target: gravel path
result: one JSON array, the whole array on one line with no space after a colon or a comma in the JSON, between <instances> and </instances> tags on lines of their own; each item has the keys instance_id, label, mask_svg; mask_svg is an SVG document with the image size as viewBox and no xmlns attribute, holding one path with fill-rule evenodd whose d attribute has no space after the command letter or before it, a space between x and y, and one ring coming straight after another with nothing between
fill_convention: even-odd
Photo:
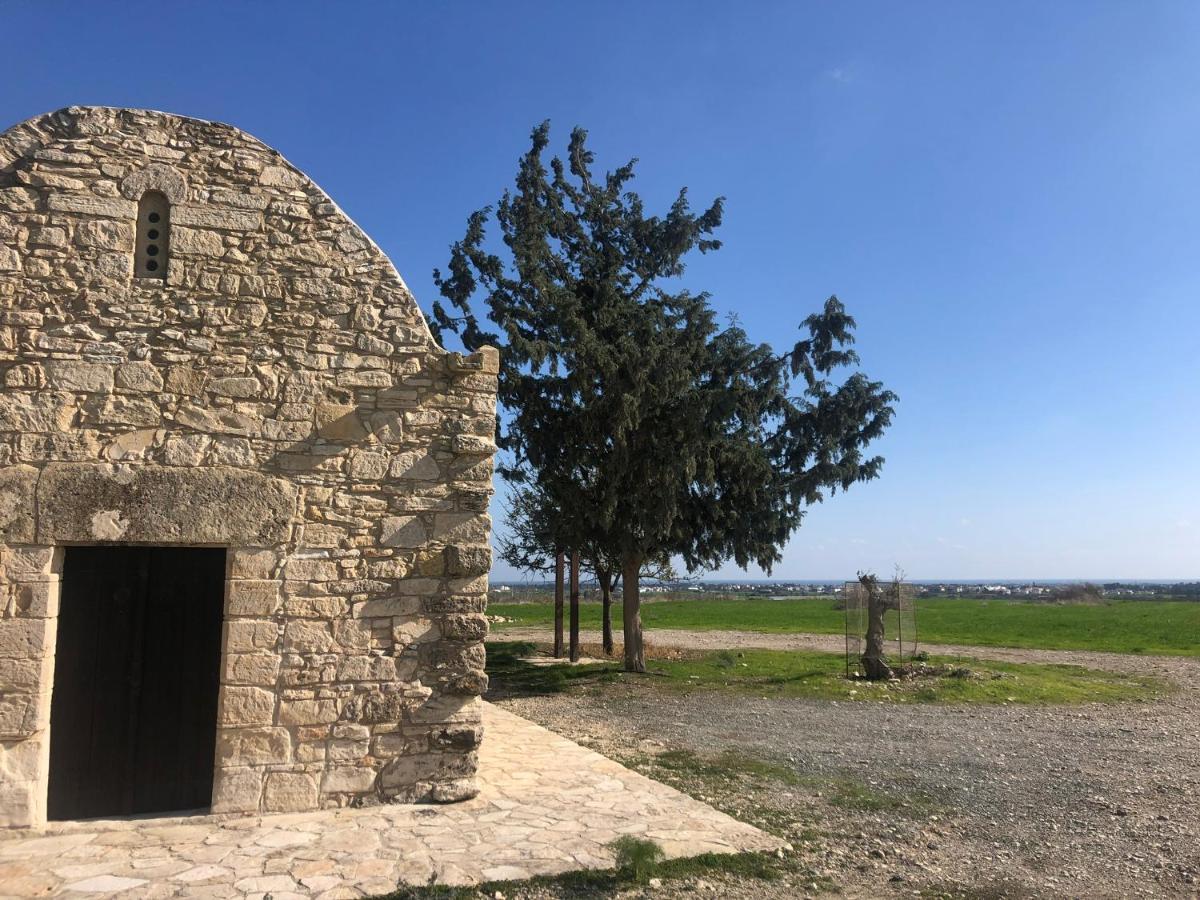
<instances>
[{"instance_id":1,"label":"gravel path","mask_svg":"<svg viewBox=\"0 0 1200 900\"><path fill-rule=\"evenodd\" d=\"M822 836L801 846L815 869L851 896L903 895L1093 897L1200 896L1200 660L1081 652L924 645L930 652L1025 662L1065 663L1159 676L1177 687L1148 702L1075 706L942 706L766 699L700 691L684 695L656 688L652 679L624 679L621 684L565 694L507 699L504 706L620 760L677 748L712 757L729 750L786 764L799 778L799 785L782 786L767 779L737 788L744 797L725 797L725 804L792 818L795 830L816 825ZM657 645L702 649L750 647L838 650L843 644L838 636L717 632L655 631L647 636ZM838 802L836 786L852 782L873 797L901 806L899 812L854 808ZM757 884L722 886L725 896L795 896L800 886L767 887ZM497 640L549 639L545 630L509 629L494 635Z\"/></svg>"}]
</instances>

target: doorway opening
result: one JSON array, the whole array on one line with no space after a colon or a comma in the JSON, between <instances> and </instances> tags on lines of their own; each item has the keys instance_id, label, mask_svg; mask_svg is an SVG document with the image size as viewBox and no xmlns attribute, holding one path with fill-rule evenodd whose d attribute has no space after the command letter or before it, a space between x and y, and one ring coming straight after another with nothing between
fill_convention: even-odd
<instances>
[{"instance_id":1,"label":"doorway opening","mask_svg":"<svg viewBox=\"0 0 1200 900\"><path fill-rule=\"evenodd\" d=\"M65 548L51 710L48 818L56 820L209 809L212 794L225 578L225 549L88 545Z\"/></svg>"}]
</instances>

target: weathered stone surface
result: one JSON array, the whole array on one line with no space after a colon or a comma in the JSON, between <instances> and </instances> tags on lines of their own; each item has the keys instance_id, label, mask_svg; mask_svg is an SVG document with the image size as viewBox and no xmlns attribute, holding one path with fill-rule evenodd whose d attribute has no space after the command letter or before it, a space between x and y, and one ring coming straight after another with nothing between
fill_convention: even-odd
<instances>
[{"instance_id":1,"label":"weathered stone surface","mask_svg":"<svg viewBox=\"0 0 1200 900\"><path fill-rule=\"evenodd\" d=\"M497 451L494 441L489 438L465 434L454 435L453 442L453 448L456 453L467 455L478 455L491 456Z\"/></svg>"},{"instance_id":2,"label":"weathered stone surface","mask_svg":"<svg viewBox=\"0 0 1200 900\"><path fill-rule=\"evenodd\" d=\"M405 548L414 548L422 546L426 539L424 527L419 518L414 516L387 517L381 522L380 531L380 542L385 546Z\"/></svg>"},{"instance_id":3,"label":"weathered stone surface","mask_svg":"<svg viewBox=\"0 0 1200 900\"><path fill-rule=\"evenodd\" d=\"M404 453L394 459L389 473L392 478L428 481L438 479L440 472L437 463L428 452L419 453Z\"/></svg>"},{"instance_id":4,"label":"weathered stone surface","mask_svg":"<svg viewBox=\"0 0 1200 900\"><path fill-rule=\"evenodd\" d=\"M131 223L97 220L80 223L75 233L76 243L83 247L93 247L109 250L132 250L134 245L134 231Z\"/></svg>"},{"instance_id":5,"label":"weathered stone surface","mask_svg":"<svg viewBox=\"0 0 1200 900\"><path fill-rule=\"evenodd\" d=\"M259 769L249 768L220 768L216 771L212 812L217 813L248 812L256 811L260 809L264 773Z\"/></svg>"},{"instance_id":6,"label":"weathered stone surface","mask_svg":"<svg viewBox=\"0 0 1200 900\"><path fill-rule=\"evenodd\" d=\"M280 479L246 471L220 467L188 469L133 467L126 469L86 464L55 463L44 468L38 486L38 543L107 540L135 542L259 546L277 545L288 538L296 501L296 487Z\"/></svg>"},{"instance_id":7,"label":"weathered stone surface","mask_svg":"<svg viewBox=\"0 0 1200 900\"><path fill-rule=\"evenodd\" d=\"M416 303L380 250L314 185L263 144L229 126L138 110L71 107L0 134L0 167L17 179L0 187L0 463L0 618L0 733L0 824L34 825L45 815L47 727L63 544L123 543L228 547L214 810L253 812L361 805L401 797L447 800L469 795L478 707L467 703L484 684L480 649L490 528L487 518L498 356L487 348L465 359L435 347ZM153 238L138 208L164 200ZM386 748L389 775L383 780L372 747ZM421 763L394 764L413 753Z\"/></svg>"},{"instance_id":8,"label":"weathered stone surface","mask_svg":"<svg viewBox=\"0 0 1200 900\"><path fill-rule=\"evenodd\" d=\"M207 377L203 371L189 366L177 365L167 369L165 379L165 387L168 392L194 396L199 395L203 390Z\"/></svg>"},{"instance_id":9,"label":"weathered stone surface","mask_svg":"<svg viewBox=\"0 0 1200 900\"><path fill-rule=\"evenodd\" d=\"M366 437L368 433L359 416L357 408L352 404L321 403L316 406L315 420L318 433L327 440L335 440L358 441Z\"/></svg>"},{"instance_id":10,"label":"weathered stone surface","mask_svg":"<svg viewBox=\"0 0 1200 900\"><path fill-rule=\"evenodd\" d=\"M159 368L148 362L130 362L117 367L114 384L119 388L135 391L153 392L162 391L164 384L163 378Z\"/></svg>"},{"instance_id":11,"label":"weathered stone surface","mask_svg":"<svg viewBox=\"0 0 1200 900\"><path fill-rule=\"evenodd\" d=\"M0 432L9 432L21 434L36 433L59 433L68 431L72 426L75 413L74 399L70 394L42 392L35 394L0 394Z\"/></svg>"},{"instance_id":12,"label":"weathered stone surface","mask_svg":"<svg viewBox=\"0 0 1200 900\"><path fill-rule=\"evenodd\" d=\"M318 790L315 777L304 773L290 773L276 772L266 775L264 790L264 809L269 812L289 812L311 810L317 806Z\"/></svg>"},{"instance_id":13,"label":"weathered stone surface","mask_svg":"<svg viewBox=\"0 0 1200 900\"><path fill-rule=\"evenodd\" d=\"M0 468L0 539L7 543L35 543L35 532L34 500L39 473L33 466L20 465Z\"/></svg>"},{"instance_id":14,"label":"weathered stone surface","mask_svg":"<svg viewBox=\"0 0 1200 900\"><path fill-rule=\"evenodd\" d=\"M373 769L350 766L341 766L336 768L328 769L323 773L321 787L322 792L327 794L348 793L360 794L372 790L376 779L376 774Z\"/></svg>"},{"instance_id":15,"label":"weathered stone surface","mask_svg":"<svg viewBox=\"0 0 1200 900\"><path fill-rule=\"evenodd\" d=\"M92 392L107 392L112 390L114 376L113 367L109 365L71 360L49 360L46 364L47 381L51 387L62 390Z\"/></svg>"},{"instance_id":16,"label":"weathered stone surface","mask_svg":"<svg viewBox=\"0 0 1200 900\"><path fill-rule=\"evenodd\" d=\"M465 576L486 574L490 568L491 562L491 552L488 546L469 546L451 545L446 548L447 574L458 576Z\"/></svg>"},{"instance_id":17,"label":"weathered stone surface","mask_svg":"<svg viewBox=\"0 0 1200 900\"><path fill-rule=\"evenodd\" d=\"M280 606L280 582L266 580L234 580L229 582L226 612L231 616L270 617Z\"/></svg>"},{"instance_id":18,"label":"weathered stone surface","mask_svg":"<svg viewBox=\"0 0 1200 900\"><path fill-rule=\"evenodd\" d=\"M276 697L274 692L257 687L227 685L221 692L221 699L218 719L219 725L233 727L253 725L271 725L275 719Z\"/></svg>"},{"instance_id":19,"label":"weathered stone surface","mask_svg":"<svg viewBox=\"0 0 1200 900\"><path fill-rule=\"evenodd\" d=\"M288 762L292 752L292 737L288 729L283 727L222 728L218 731L217 760L221 766L239 766Z\"/></svg>"}]
</instances>

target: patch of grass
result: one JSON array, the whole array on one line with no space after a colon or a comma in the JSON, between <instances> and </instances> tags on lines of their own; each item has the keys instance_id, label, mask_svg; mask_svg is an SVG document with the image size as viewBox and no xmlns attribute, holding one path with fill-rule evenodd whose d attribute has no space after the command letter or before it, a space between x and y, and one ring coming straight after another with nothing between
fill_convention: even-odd
<instances>
[{"instance_id":1,"label":"patch of grass","mask_svg":"<svg viewBox=\"0 0 1200 900\"><path fill-rule=\"evenodd\" d=\"M772 780L787 784L800 784L800 778L789 766L744 752L727 750L713 758L703 758L688 750L672 749L656 755L650 760L653 766L672 772L698 778L724 782L742 777L763 781Z\"/></svg>"},{"instance_id":2,"label":"patch of grass","mask_svg":"<svg viewBox=\"0 0 1200 900\"><path fill-rule=\"evenodd\" d=\"M933 643L1200 656L1200 602L1123 600L1090 605L1060 605L1009 600L982 600L934 598L917 601L917 620L920 640ZM641 614L647 629L742 630L769 633L844 633L844 615L829 598L782 598L777 600L760 598L696 599L645 603ZM513 620L496 626L498 632L513 626L552 627L553 608L551 603L491 604L488 611ZM590 602L581 606L583 628L600 628L600 606Z\"/></svg>"},{"instance_id":3,"label":"patch of grass","mask_svg":"<svg viewBox=\"0 0 1200 900\"><path fill-rule=\"evenodd\" d=\"M617 870L627 875L637 882L644 883L657 871L664 859L665 854L661 847L654 841L630 835L624 835L609 844L609 848L613 851Z\"/></svg>"},{"instance_id":4,"label":"patch of grass","mask_svg":"<svg viewBox=\"0 0 1200 900\"><path fill-rule=\"evenodd\" d=\"M651 660L647 665L664 687L677 690L725 690L762 696L833 700L935 703L1058 703L1113 702L1146 698L1166 685L1148 676L1134 676L1070 665L1019 663L931 658L931 670L941 673L892 682L873 682L845 677L843 655L808 651L743 650L731 668L718 653L697 654L694 658Z\"/></svg>"},{"instance_id":5,"label":"patch of grass","mask_svg":"<svg viewBox=\"0 0 1200 900\"><path fill-rule=\"evenodd\" d=\"M641 683L676 691L701 690L728 691L766 697L823 700L969 704L976 703L1069 704L1141 700L1170 689L1168 684L1150 676L1136 676L1063 664L1012 663L969 659L930 658L931 668L939 674L879 683L846 678L842 654L808 651L744 650L740 651L649 653L648 668L654 677L631 676ZM534 664L526 661L537 649L529 642L492 642L488 644L488 672L492 680L491 697L545 695L580 686L601 687L627 678L616 663L573 665L565 663Z\"/></svg>"},{"instance_id":6,"label":"patch of grass","mask_svg":"<svg viewBox=\"0 0 1200 900\"><path fill-rule=\"evenodd\" d=\"M887 812L920 819L938 808L934 800L924 793L913 791L896 794L847 776L840 776L828 780L824 798L830 805L845 809L869 812Z\"/></svg>"},{"instance_id":7,"label":"patch of grass","mask_svg":"<svg viewBox=\"0 0 1200 900\"><path fill-rule=\"evenodd\" d=\"M802 786L808 788L830 805L845 809L873 812L888 812L919 819L939 808L930 796L916 790L896 794L847 774L831 776L803 776L783 762L729 749L714 757L702 756L689 750L672 749L653 756L642 756L625 762L645 774L669 782L695 796L698 787L703 794L744 793L739 785L749 781L757 791L769 791L779 786ZM755 821L757 825L778 834L802 840L813 840L820 836L816 830L795 832L794 811L781 828L773 828L771 821Z\"/></svg>"},{"instance_id":8,"label":"patch of grass","mask_svg":"<svg viewBox=\"0 0 1200 900\"><path fill-rule=\"evenodd\" d=\"M611 897L620 890L638 886L644 882L636 877L631 867L613 869L579 870L555 876L539 876L525 881L495 881L472 887L451 887L439 886L405 887L385 896L387 900L478 900L482 897L493 897L497 891L509 897L540 890L552 891L555 896L567 898L596 898ZM757 880L773 883L784 878L800 878L829 890L833 884L801 863L793 856L778 857L769 853L706 854L698 856L658 861L653 868L652 876L667 882L700 877Z\"/></svg>"}]
</instances>

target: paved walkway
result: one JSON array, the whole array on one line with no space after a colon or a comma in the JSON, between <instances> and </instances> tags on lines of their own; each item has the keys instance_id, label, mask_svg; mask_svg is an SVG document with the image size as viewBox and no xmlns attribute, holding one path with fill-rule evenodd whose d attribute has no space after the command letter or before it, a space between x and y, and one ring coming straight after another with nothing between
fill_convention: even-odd
<instances>
[{"instance_id":1,"label":"paved walkway","mask_svg":"<svg viewBox=\"0 0 1200 900\"><path fill-rule=\"evenodd\" d=\"M53 824L47 833L0 835L0 897L135 897L288 898L314 896L329 900L387 893L400 884L466 884L613 865L607 844L621 834L635 834L656 840L669 856L775 849L781 841L515 715L486 703L480 762L481 795L471 801L443 806L394 805L355 810L234 818L214 816Z\"/></svg>"}]
</instances>

